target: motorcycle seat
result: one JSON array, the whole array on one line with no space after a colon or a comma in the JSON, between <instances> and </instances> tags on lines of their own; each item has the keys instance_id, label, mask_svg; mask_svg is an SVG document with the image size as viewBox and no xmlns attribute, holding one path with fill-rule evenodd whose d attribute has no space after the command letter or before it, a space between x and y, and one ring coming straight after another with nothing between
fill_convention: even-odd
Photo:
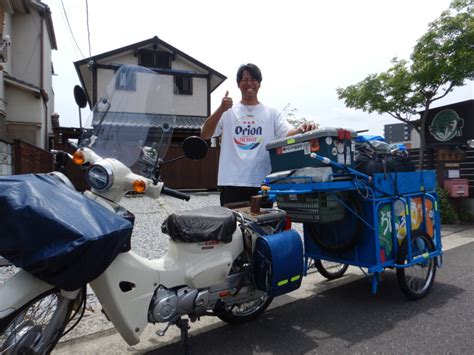
<instances>
[{"instance_id":1,"label":"motorcycle seat","mask_svg":"<svg viewBox=\"0 0 474 355\"><path fill-rule=\"evenodd\" d=\"M169 235L172 240L187 243L196 243L210 241L218 241L228 243L232 241L232 236L236 228L236 220L232 211L228 208L217 206L211 206L182 212L174 213L168 216L162 224L162 232Z\"/></svg>"}]
</instances>

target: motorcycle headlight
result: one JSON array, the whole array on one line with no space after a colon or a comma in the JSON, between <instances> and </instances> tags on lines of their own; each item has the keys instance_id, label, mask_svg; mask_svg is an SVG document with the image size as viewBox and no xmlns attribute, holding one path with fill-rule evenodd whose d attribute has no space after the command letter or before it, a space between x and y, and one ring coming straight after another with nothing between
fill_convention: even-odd
<instances>
[{"instance_id":1,"label":"motorcycle headlight","mask_svg":"<svg viewBox=\"0 0 474 355\"><path fill-rule=\"evenodd\" d=\"M92 165L88 170L86 175L86 179L89 185L93 188L97 190L106 190L112 185L113 181L113 174L111 170L103 166L99 165Z\"/></svg>"}]
</instances>

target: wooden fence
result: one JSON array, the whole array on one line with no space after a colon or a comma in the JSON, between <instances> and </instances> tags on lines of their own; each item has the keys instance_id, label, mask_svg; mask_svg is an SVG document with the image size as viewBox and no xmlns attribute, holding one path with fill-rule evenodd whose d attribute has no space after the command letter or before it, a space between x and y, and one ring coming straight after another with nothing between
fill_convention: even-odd
<instances>
[{"instance_id":1,"label":"wooden fence","mask_svg":"<svg viewBox=\"0 0 474 355\"><path fill-rule=\"evenodd\" d=\"M450 162L455 165L459 163L459 172L460 170L459 178L467 179L469 183L469 196L474 198L474 148L461 151L456 151L462 158L457 161ZM439 186L444 186L444 180L447 179L445 161L441 159L442 149L432 148L425 151L423 161L423 165L425 169L436 169L437 173L438 183ZM418 166L419 160L419 149L409 149L410 159L416 166Z\"/></svg>"},{"instance_id":2,"label":"wooden fence","mask_svg":"<svg viewBox=\"0 0 474 355\"><path fill-rule=\"evenodd\" d=\"M53 170L53 157L49 152L30 144L20 140L14 140L13 145L13 174L40 173L45 173Z\"/></svg>"}]
</instances>

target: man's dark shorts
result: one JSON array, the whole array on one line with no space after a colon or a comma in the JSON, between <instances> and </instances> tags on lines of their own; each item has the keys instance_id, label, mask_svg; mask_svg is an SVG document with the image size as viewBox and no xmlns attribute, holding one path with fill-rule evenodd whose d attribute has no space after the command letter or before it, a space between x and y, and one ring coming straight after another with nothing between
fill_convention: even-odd
<instances>
[{"instance_id":1,"label":"man's dark shorts","mask_svg":"<svg viewBox=\"0 0 474 355\"><path fill-rule=\"evenodd\" d=\"M242 202L244 201L249 203L251 196L257 195L260 189L257 187L228 186L227 186L219 186L220 194L220 202L221 206L230 203Z\"/></svg>"}]
</instances>

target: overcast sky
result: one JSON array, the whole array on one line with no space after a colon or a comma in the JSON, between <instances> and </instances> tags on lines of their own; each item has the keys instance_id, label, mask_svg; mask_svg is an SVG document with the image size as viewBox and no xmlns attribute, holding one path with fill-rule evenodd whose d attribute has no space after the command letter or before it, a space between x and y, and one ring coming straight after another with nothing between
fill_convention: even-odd
<instances>
[{"instance_id":1,"label":"overcast sky","mask_svg":"<svg viewBox=\"0 0 474 355\"><path fill-rule=\"evenodd\" d=\"M162 1L152 0L88 0L89 33L87 23L86 0L43 0L51 9L58 47L53 53L55 102L62 126L78 126L78 110L73 98L73 86L80 83L72 62L151 38L156 36L228 77L211 96L212 110L217 107L227 89L235 101L241 97L235 82L235 74L240 64L251 62L256 64L262 69L263 79L259 95L260 102L282 110L288 103L297 110L295 115L316 121L323 127L343 127L356 130L369 129L369 134L383 134L383 124L400 122L386 116L372 115L346 108L343 102L337 99L336 88L355 84L370 74L387 70L393 57L408 59L416 40L427 31L429 23L451 4L449 0L282 0L221 1L201 0ZM474 98L474 85L470 81L467 86L457 89L433 107ZM78 46L77 47L67 23L66 15ZM89 110L82 110L83 120Z\"/></svg>"}]
</instances>

